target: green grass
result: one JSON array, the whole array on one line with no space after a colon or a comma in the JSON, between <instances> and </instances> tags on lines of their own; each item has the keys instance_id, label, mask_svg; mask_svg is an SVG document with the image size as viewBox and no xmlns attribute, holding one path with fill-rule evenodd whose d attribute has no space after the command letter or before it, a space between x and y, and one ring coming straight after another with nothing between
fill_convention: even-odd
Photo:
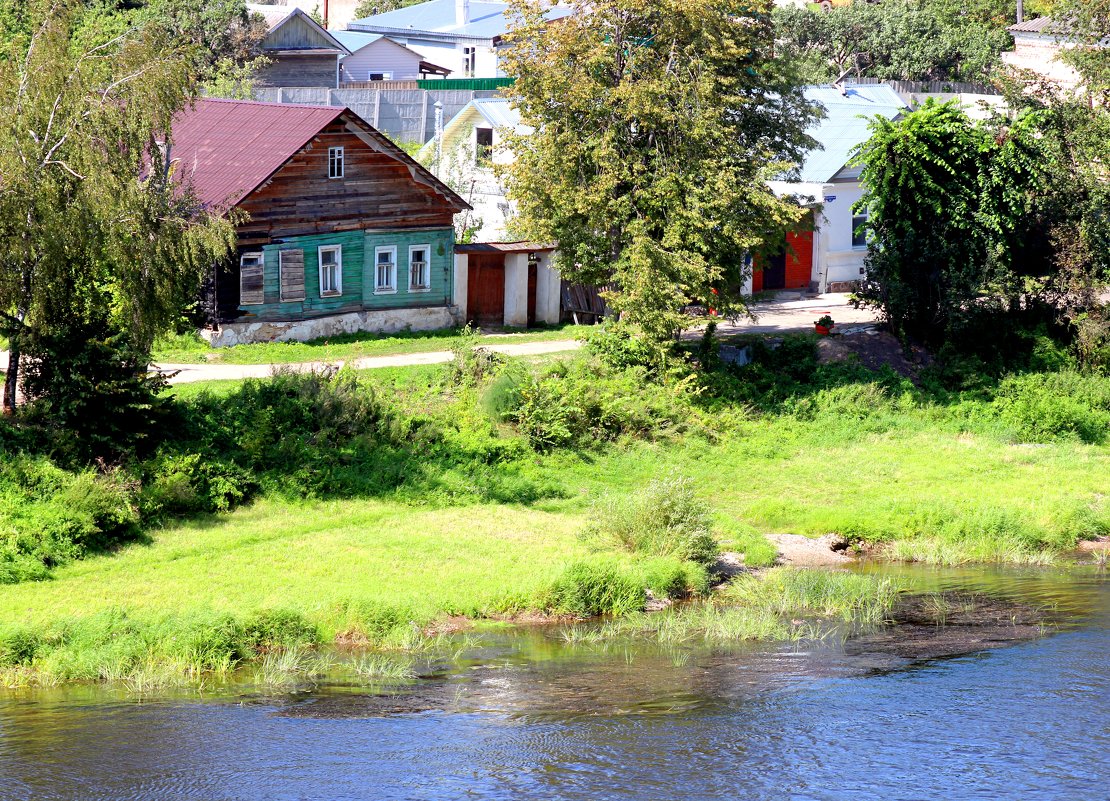
<instances>
[{"instance_id":1,"label":"green grass","mask_svg":"<svg viewBox=\"0 0 1110 801\"><path fill-rule=\"evenodd\" d=\"M618 440L612 445L534 452L523 444L502 458L487 443L522 438L509 424L482 416L477 390L449 385L442 366L378 370L367 376L377 393L411 414L432 416L452 442L489 456L489 463L450 465L451 481L478 487L510 472L518 486L544 486L545 492L481 504L482 492L417 495L407 486L374 498L290 501L267 498L228 514L150 530L150 542L55 568L50 581L0 586L0 616L9 640L0 639L0 661L10 684L31 680L116 679L131 681L140 693L176 676L231 669L242 656L243 621L258 610L287 610L291 616L280 642L302 648L334 641L412 646L422 626L443 615L491 616L542 608L574 614L635 611L647 586L662 596L704 590L705 576L680 561L621 552L612 546L595 553L581 535L598 514L662 478L678 475L710 512L709 525L724 549L741 551L749 565L768 565L775 556L763 533L842 534L858 541L883 544L894 558L950 564L971 561L1043 562L1085 538L1110 532L1106 479L1110 472L1110 445L1084 443L1064 436L1031 446L994 413L990 397L932 398L886 389L865 379L791 398L757 414L736 401L702 413L726 420L716 432ZM870 620L880 618L893 590L876 588L861 577L773 571L765 583L743 580L727 594L741 609L716 618L665 624L710 639L808 637L780 619L795 613ZM178 387L179 398L206 389L222 392L239 384ZM238 632L221 648L196 647L227 630ZM635 616L625 631L662 625ZM273 660L261 673L280 680L283 666ZM305 673L294 663L288 675Z\"/></svg>"},{"instance_id":2,"label":"green grass","mask_svg":"<svg viewBox=\"0 0 1110 801\"><path fill-rule=\"evenodd\" d=\"M225 348L213 348L195 334L166 337L156 343L153 357L154 363L185 364L210 363L249 365L348 360L366 357L428 352L446 351L463 341L458 328L425 332L404 332L388 335L364 333L342 335L308 342L280 342L249 344ZM508 330L481 335L477 344L496 345L574 339L589 331L592 327L568 324L525 331Z\"/></svg>"}]
</instances>

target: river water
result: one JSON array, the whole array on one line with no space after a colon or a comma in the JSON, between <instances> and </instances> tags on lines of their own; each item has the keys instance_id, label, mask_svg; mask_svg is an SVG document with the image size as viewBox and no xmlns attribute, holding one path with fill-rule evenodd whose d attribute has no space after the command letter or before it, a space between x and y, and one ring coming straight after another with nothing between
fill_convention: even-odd
<instances>
[{"instance_id":1,"label":"river water","mask_svg":"<svg viewBox=\"0 0 1110 801\"><path fill-rule=\"evenodd\" d=\"M0 799L586 799L1109 799L1110 786L1110 583L1094 569L902 571L922 588L981 592L1046 608L1054 622L1042 638L944 659L901 659L831 638L815 643L698 648L627 642L575 646L553 627L484 636L456 658L424 666L421 679L393 690L362 687L336 679L282 694L239 685L141 700L118 689L89 687L0 693Z\"/></svg>"}]
</instances>

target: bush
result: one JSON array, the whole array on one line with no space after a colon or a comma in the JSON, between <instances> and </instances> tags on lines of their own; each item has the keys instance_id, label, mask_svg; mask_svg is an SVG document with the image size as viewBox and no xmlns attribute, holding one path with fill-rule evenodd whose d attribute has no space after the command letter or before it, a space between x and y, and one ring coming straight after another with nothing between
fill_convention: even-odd
<instances>
[{"instance_id":1,"label":"bush","mask_svg":"<svg viewBox=\"0 0 1110 801\"><path fill-rule=\"evenodd\" d=\"M554 582L540 603L547 611L579 617L591 617L604 614L618 615L643 609L646 598L642 581L616 561L600 558L571 563Z\"/></svg>"},{"instance_id":2,"label":"bush","mask_svg":"<svg viewBox=\"0 0 1110 801\"><path fill-rule=\"evenodd\" d=\"M517 404L506 416L538 451L564 447L586 447L623 437L658 437L692 430L707 431L700 412L693 405L692 381L680 381L667 386L650 380L647 371L639 367L617 371L596 360L577 359L569 363L558 362L535 373L527 373L515 381L513 391L501 390Z\"/></svg>"},{"instance_id":3,"label":"bush","mask_svg":"<svg viewBox=\"0 0 1110 801\"><path fill-rule=\"evenodd\" d=\"M1048 442L1060 439L1077 439L1085 443L1098 444L1105 442L1110 434L1110 380L1097 376L1080 374L1075 372L1028 374L1008 377L1001 382L994 403L996 412L1002 420L1011 426L1020 440L1028 442Z\"/></svg>"},{"instance_id":4,"label":"bush","mask_svg":"<svg viewBox=\"0 0 1110 801\"><path fill-rule=\"evenodd\" d=\"M718 544L712 534L709 509L695 494L693 480L673 476L650 482L647 487L625 500L607 503L595 509L594 520L584 535L587 539L643 556L669 556L707 566L715 562L719 553Z\"/></svg>"},{"instance_id":5,"label":"bush","mask_svg":"<svg viewBox=\"0 0 1110 801\"><path fill-rule=\"evenodd\" d=\"M108 549L135 536L138 531L139 515L134 501L135 483L122 471L72 473L62 470L43 458L36 459L19 455L6 455L0 465L0 519L3 523L3 532L0 536L0 584L49 578L49 568L83 557L88 553Z\"/></svg>"},{"instance_id":6,"label":"bush","mask_svg":"<svg viewBox=\"0 0 1110 801\"><path fill-rule=\"evenodd\" d=\"M308 622L301 614L288 610L273 609L257 611L247 618L242 626L242 637L245 646L255 653L292 648L297 646L314 644L318 639L316 627Z\"/></svg>"},{"instance_id":7,"label":"bush","mask_svg":"<svg viewBox=\"0 0 1110 801\"><path fill-rule=\"evenodd\" d=\"M633 368L641 368L652 370L659 366L661 355L635 327L615 319L609 319L589 332L586 337L586 346L588 351L609 367L618 370Z\"/></svg>"}]
</instances>

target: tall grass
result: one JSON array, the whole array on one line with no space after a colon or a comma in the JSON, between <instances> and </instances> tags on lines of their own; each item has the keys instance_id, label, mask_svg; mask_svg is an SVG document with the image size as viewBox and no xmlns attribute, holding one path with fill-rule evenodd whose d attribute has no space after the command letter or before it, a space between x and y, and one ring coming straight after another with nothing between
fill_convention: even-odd
<instances>
[{"instance_id":1,"label":"tall grass","mask_svg":"<svg viewBox=\"0 0 1110 801\"><path fill-rule=\"evenodd\" d=\"M727 604L737 604L749 610L758 610L773 615L813 614L848 622L868 624L879 623L887 619L901 591L901 587L892 579L844 571L813 570L784 567L772 569L761 575L741 575L720 592L720 602Z\"/></svg>"}]
</instances>

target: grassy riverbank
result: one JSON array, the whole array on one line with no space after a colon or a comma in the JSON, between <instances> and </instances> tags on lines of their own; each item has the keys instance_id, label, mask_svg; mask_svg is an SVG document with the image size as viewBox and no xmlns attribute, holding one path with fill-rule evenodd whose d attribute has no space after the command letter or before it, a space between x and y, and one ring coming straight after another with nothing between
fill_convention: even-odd
<instances>
[{"instance_id":1,"label":"grassy riverbank","mask_svg":"<svg viewBox=\"0 0 1110 801\"><path fill-rule=\"evenodd\" d=\"M1045 562L1085 539L1110 533L1105 477L1109 474L1110 381L1069 373L1019 375L970 389L918 388L896 377L812 361L812 344L800 339L745 370L651 382L637 369L608 367L586 353L540 365L490 365L463 358L456 365L373 371L357 378L230 382L210 396L193 387L179 397L190 410L168 449L111 486L140 518L144 538L82 558L53 556L37 580L0 586L0 662L9 683L112 678L158 667L182 675L220 669L277 649L335 642L412 646L421 630L449 616L502 617L535 611L574 615L635 611L647 598L706 591L704 530L755 565L768 564L775 554L762 533L841 534L900 558L952 563L968 561ZM66 515L55 499L37 497L26 466L3 473L0 513L18 531L8 551L31 536L17 526ZM770 606L736 590L732 601L752 614L717 631L776 630ZM95 476L65 485L64 492L86 501ZM689 535L660 537L650 522L669 519ZM200 513L217 502L240 507L224 514ZM835 604L817 613L840 614Z\"/></svg>"}]
</instances>

